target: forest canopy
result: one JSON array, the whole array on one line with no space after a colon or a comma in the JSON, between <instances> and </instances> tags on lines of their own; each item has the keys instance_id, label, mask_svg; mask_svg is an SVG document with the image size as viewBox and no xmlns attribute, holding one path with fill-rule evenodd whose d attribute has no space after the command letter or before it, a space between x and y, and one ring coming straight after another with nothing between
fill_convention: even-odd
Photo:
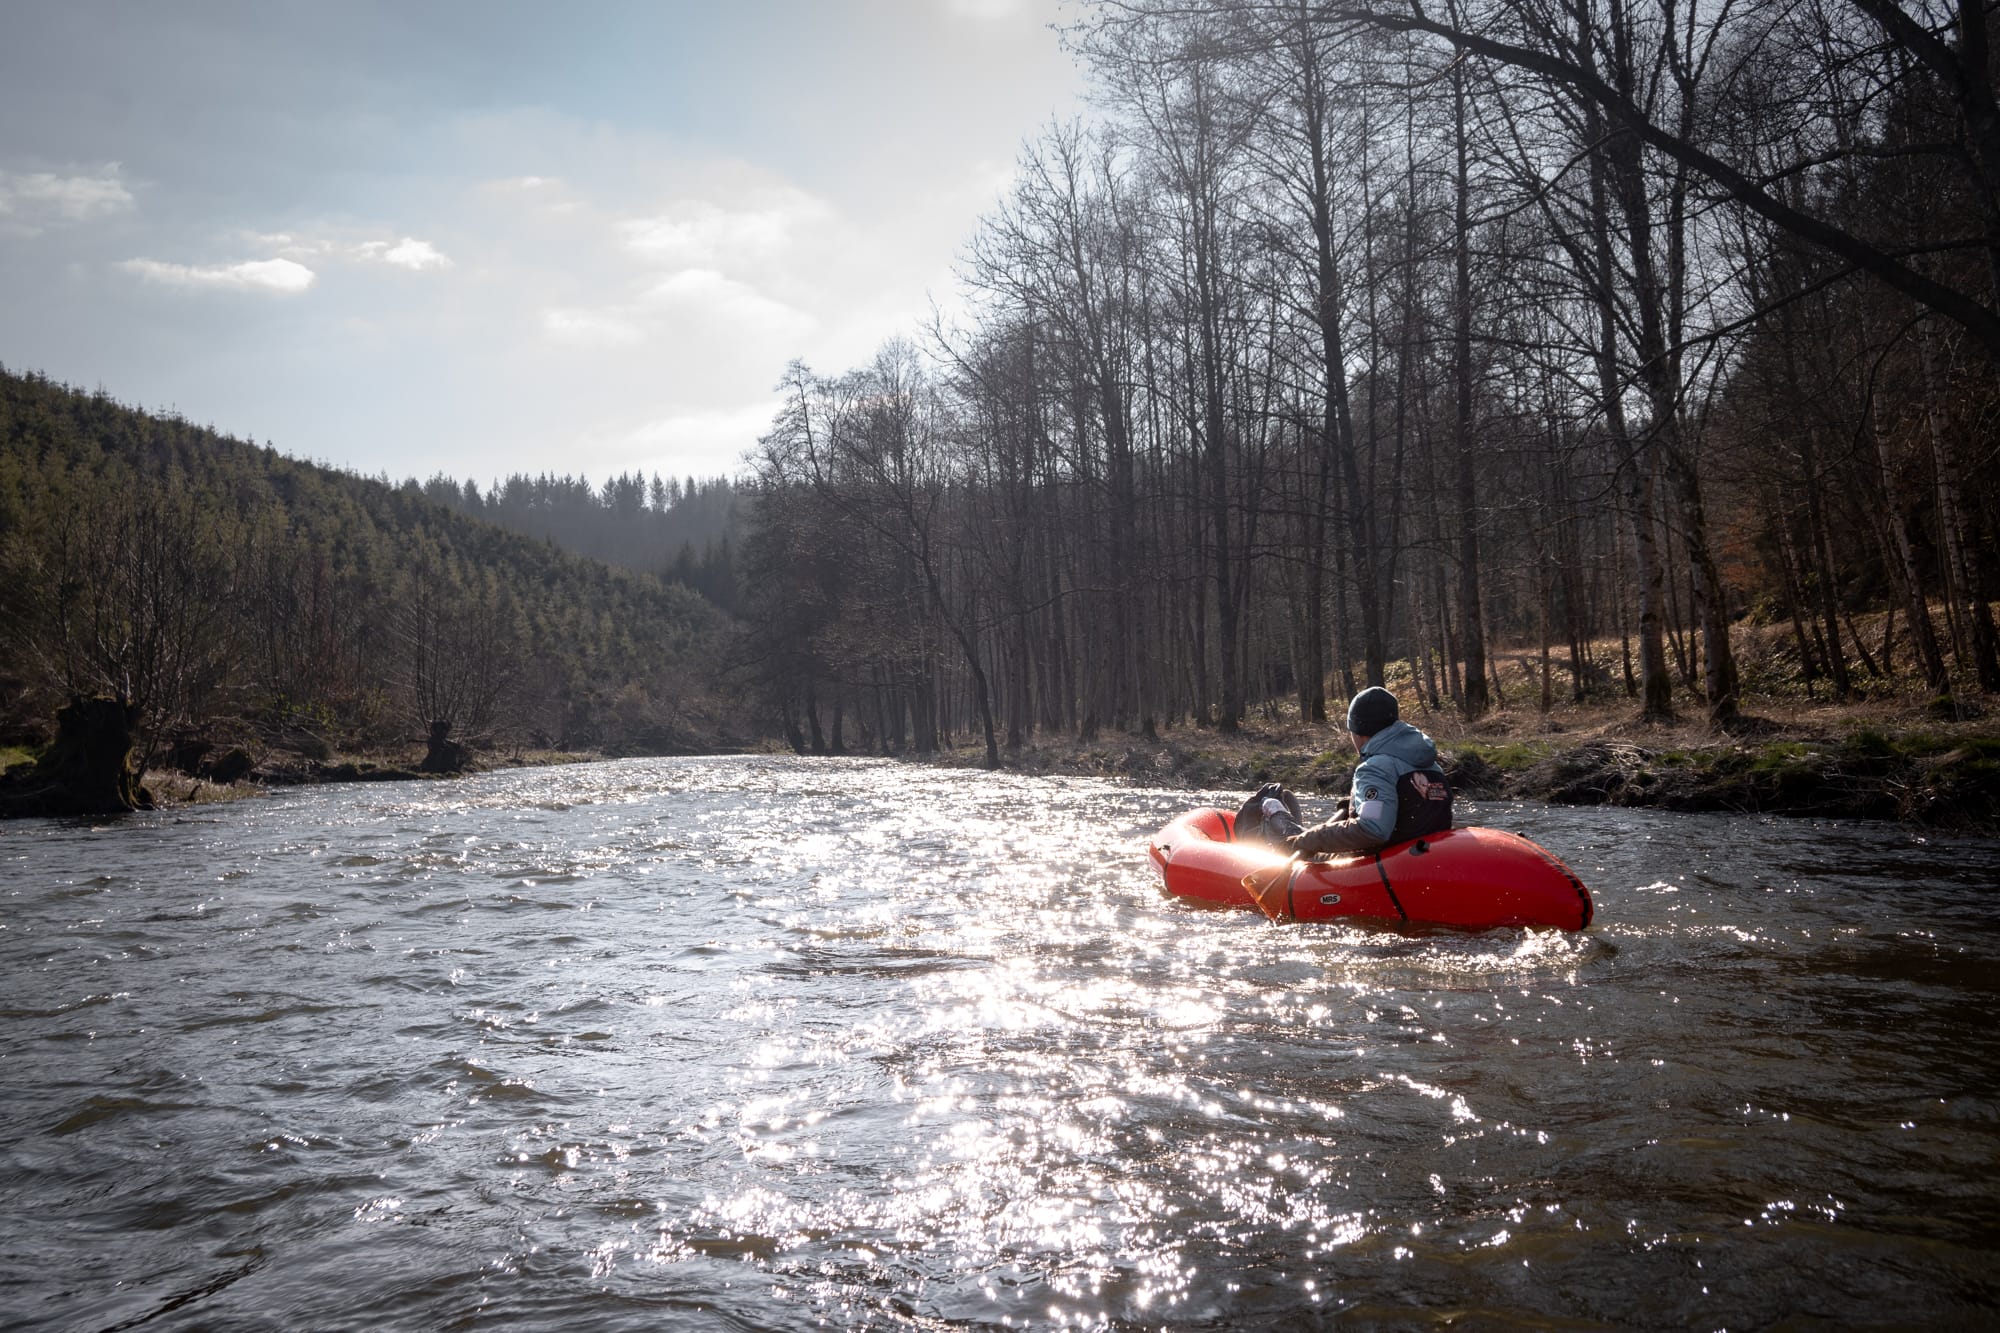
<instances>
[{"instance_id":1,"label":"forest canopy","mask_svg":"<svg viewBox=\"0 0 2000 1333\"><path fill-rule=\"evenodd\" d=\"M1101 119L1053 125L1024 148L1013 183L960 258L969 314L846 371L792 366L755 467L752 530L740 555L759 680L796 746L934 744L941 734L983 733L989 759L1035 732L1151 731L1190 721L1232 730L1253 706L1327 719L1327 696L1398 674L1429 705L1476 718L1493 706L1498 644L1539 651L1541 699L1628 699L1646 720L1693 708L1727 730L1744 710L1735 639L1753 626L1785 635L1788 686L1840 697L1901 688L1958 713L2000 686L1991 579L2000 535L2000 125L1986 7L1976 3L1463 0L1446 6L1258 0L1097 0L1064 35L1090 71Z\"/></svg>"}]
</instances>

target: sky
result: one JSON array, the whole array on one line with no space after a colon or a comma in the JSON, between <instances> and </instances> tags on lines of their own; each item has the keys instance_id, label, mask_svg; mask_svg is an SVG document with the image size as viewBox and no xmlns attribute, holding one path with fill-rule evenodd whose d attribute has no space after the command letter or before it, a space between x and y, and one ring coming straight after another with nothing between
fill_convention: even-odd
<instances>
[{"instance_id":1,"label":"sky","mask_svg":"<svg viewBox=\"0 0 2000 1333\"><path fill-rule=\"evenodd\" d=\"M646 0L521 4L494 0L130 0L0 0L0 362L363 474L491 480L514 472L710 476L735 472L777 408L773 387L792 358L829 373L864 363L889 336L917 336L933 307L953 304L952 264L1006 187L1023 140L1082 111L1083 77L1048 25L1076 18L1067 0Z\"/></svg>"}]
</instances>

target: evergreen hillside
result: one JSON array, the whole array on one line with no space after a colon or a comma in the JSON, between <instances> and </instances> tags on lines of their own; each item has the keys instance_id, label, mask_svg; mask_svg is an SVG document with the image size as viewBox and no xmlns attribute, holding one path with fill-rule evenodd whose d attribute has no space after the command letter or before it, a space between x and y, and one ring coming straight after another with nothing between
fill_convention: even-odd
<instances>
[{"instance_id":1,"label":"evergreen hillside","mask_svg":"<svg viewBox=\"0 0 2000 1333\"><path fill-rule=\"evenodd\" d=\"M470 516L531 537L550 540L572 552L643 573L654 574L697 590L719 607L734 612L738 604L733 554L739 493L736 483L726 477L678 480L627 472L594 487L585 476L512 474L481 491L475 482L437 474L421 485L425 496Z\"/></svg>"},{"instance_id":2,"label":"evergreen hillside","mask_svg":"<svg viewBox=\"0 0 2000 1333\"><path fill-rule=\"evenodd\" d=\"M148 414L49 381L0 369L0 724L10 745L47 741L58 709L74 698L116 698L129 707L142 763L237 747L291 750L309 762L336 750L389 750L419 743L437 722L470 745L656 752L717 748L741 735L714 675L728 618L690 589L587 560L436 503L413 481L400 487L305 463L173 417Z\"/></svg>"}]
</instances>

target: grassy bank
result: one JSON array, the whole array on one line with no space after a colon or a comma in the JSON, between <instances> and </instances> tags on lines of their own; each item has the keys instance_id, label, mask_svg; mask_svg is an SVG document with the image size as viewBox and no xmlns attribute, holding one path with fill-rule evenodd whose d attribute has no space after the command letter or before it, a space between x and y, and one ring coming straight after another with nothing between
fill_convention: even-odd
<instances>
[{"instance_id":1,"label":"grassy bank","mask_svg":"<svg viewBox=\"0 0 2000 1333\"><path fill-rule=\"evenodd\" d=\"M2000 829L2000 734L1983 722L1942 723L1917 709L1878 703L1756 714L1748 735L1719 736L1695 721L1642 727L1629 707L1606 705L1525 715L1504 711L1469 725L1452 716L1406 709L1406 719L1433 735L1458 788L1467 795L1694 810L1900 819L1927 826L1973 830ZM1295 719L1259 718L1230 735L1199 726L1164 732L1155 740L1126 736L1030 745L1005 757L1009 769L1113 776L1151 785L1238 791L1275 779L1303 793L1344 794L1356 759L1341 725L1303 725ZM954 755L954 763L977 763L980 753L969 749Z\"/></svg>"}]
</instances>

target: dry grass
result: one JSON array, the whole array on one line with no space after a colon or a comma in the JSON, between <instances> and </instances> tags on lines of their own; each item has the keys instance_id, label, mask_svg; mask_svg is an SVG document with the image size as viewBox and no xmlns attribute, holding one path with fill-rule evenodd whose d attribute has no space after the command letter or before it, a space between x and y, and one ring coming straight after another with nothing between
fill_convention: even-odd
<instances>
[{"instance_id":1,"label":"dry grass","mask_svg":"<svg viewBox=\"0 0 2000 1333\"><path fill-rule=\"evenodd\" d=\"M1394 664L1388 684L1404 703L1404 716L1444 744L1497 744L1547 742L1563 749L1597 740L1632 740L1656 749L1691 749L1768 738L1838 740L1865 729L1897 733L1916 730L1945 735L2000 736L2000 726L1984 715L1985 703L1968 681L1960 691L1960 710L1939 707L1906 652L1903 626L1899 621L1893 675L1871 675L1858 664L1853 671L1854 696L1836 701L1827 682L1803 683L1790 629L1780 625L1737 625L1731 632L1739 672L1741 725L1726 737L1709 727L1705 701L1682 687L1674 692L1675 720L1662 723L1642 722L1637 703L1623 692L1620 643L1604 639L1589 646L1593 660L1610 671L1615 688L1581 704L1570 703L1566 653L1553 652L1552 706L1546 714L1540 709L1539 646L1514 644L1496 648L1501 688L1498 706L1476 722L1466 722L1449 703L1435 711L1421 704L1407 663ZM1855 623L1880 668L1884 615L1859 616ZM1942 607L1933 610L1942 625Z\"/></svg>"},{"instance_id":2,"label":"dry grass","mask_svg":"<svg viewBox=\"0 0 2000 1333\"><path fill-rule=\"evenodd\" d=\"M1522 775L1568 756L1610 746L1638 766L1727 783L1747 768L1784 768L1821 760L1821 752L1891 753L1907 764L1927 765L1956 748L1982 772L2000 727L1986 712L1993 702L1967 688L1954 705L1941 707L1909 664L1898 659L1893 677L1856 672L1856 695L1836 702L1826 684L1802 685L1788 629L1738 626L1732 635L1742 681L1741 722L1725 734L1710 727L1705 703L1691 691L1676 690L1672 720L1642 722L1637 701L1624 694L1618 642L1595 644L1594 660L1612 674L1593 699L1571 703L1564 655L1555 655L1551 708L1542 711L1538 648L1509 644L1496 651L1501 683L1497 705L1483 717L1467 722L1448 701L1435 710L1424 703L1407 662L1392 664L1386 684L1400 697L1404 718L1429 733L1446 753L1504 774ZM1043 737L1004 759L1008 767L1028 771L1113 775L1151 784L1230 789L1272 779L1323 791L1343 789L1355 761L1338 701L1331 701L1329 722L1304 723L1293 699L1261 705L1232 733L1190 724L1162 730L1154 740L1108 731L1089 741ZM1880 666L1881 617L1859 623ZM975 765L984 756L971 737L947 762Z\"/></svg>"},{"instance_id":3,"label":"dry grass","mask_svg":"<svg viewBox=\"0 0 2000 1333\"><path fill-rule=\"evenodd\" d=\"M248 783L221 784L166 769L148 770L143 779L143 785L152 795L157 806L167 808L194 805L225 803L261 795L265 789Z\"/></svg>"}]
</instances>

